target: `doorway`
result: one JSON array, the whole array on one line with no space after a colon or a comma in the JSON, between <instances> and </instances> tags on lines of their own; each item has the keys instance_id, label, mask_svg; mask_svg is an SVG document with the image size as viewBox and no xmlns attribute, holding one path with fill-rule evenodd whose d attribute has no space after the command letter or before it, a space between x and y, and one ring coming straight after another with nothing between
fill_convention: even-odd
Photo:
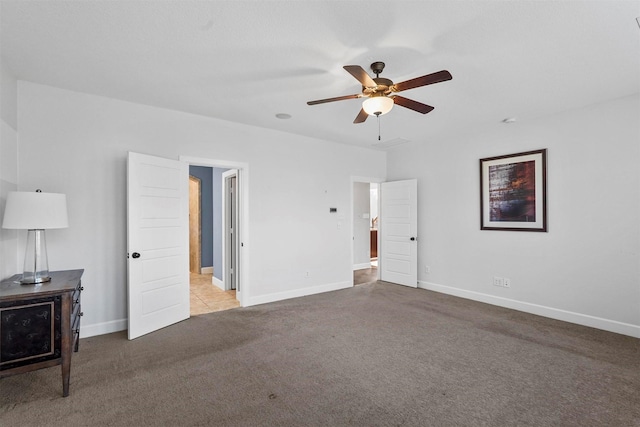
<instances>
[{"instance_id":1,"label":"doorway","mask_svg":"<svg viewBox=\"0 0 640 427\"><path fill-rule=\"evenodd\" d=\"M378 199L379 183L368 179L353 179L352 186L352 228L353 232L352 239L353 283L359 285L375 282L379 279L378 266L378 214L379 210Z\"/></svg>"},{"instance_id":2,"label":"doorway","mask_svg":"<svg viewBox=\"0 0 640 427\"><path fill-rule=\"evenodd\" d=\"M367 221L371 221L371 232L376 216L370 206L367 214L366 193L371 203L371 193L367 191L367 183L370 191L372 182L378 184L377 218L375 222L377 233L377 260L372 260L377 270L375 276L370 269L368 277L364 275L367 280L373 276L380 280L412 287L417 287L417 245L418 241L417 228L417 179L412 179L386 182L369 178L352 178L352 233L353 238L352 251L352 263L354 271L374 268L367 265L364 250L368 238L370 244L373 233L366 235ZM357 281L354 273L354 284L362 283L362 277Z\"/></svg>"},{"instance_id":3,"label":"doorway","mask_svg":"<svg viewBox=\"0 0 640 427\"><path fill-rule=\"evenodd\" d=\"M235 286L230 288L224 284L224 243L225 224L229 215L225 210L226 198L223 175L227 172L227 168L219 168L189 164L190 181L190 315L197 315L234 308L240 306L236 293Z\"/></svg>"},{"instance_id":4,"label":"doorway","mask_svg":"<svg viewBox=\"0 0 640 427\"><path fill-rule=\"evenodd\" d=\"M239 162L184 156L180 156L180 161L184 162L191 166L199 166L216 172L213 176L212 192L219 203L216 205L218 214L214 213L212 221L213 229L211 233L218 239L214 251L213 270L209 280L198 278L200 282L210 290L219 291L232 296L223 301L217 301L222 309L229 309L227 305L232 303L241 307L249 305L249 296L250 286L247 273L249 266L249 262L245 249L249 240L249 232L248 228L249 218L248 210L249 188L249 169L248 164ZM232 221L225 219L229 214L227 209L229 202L225 195L225 180L230 175L234 176L234 188L233 199L234 211L232 235L227 234L228 225ZM233 243L234 265L233 270L229 271L227 264L226 248ZM233 280L235 290L230 287ZM208 191L203 188L203 195ZM204 216L204 206L202 211Z\"/></svg>"}]
</instances>

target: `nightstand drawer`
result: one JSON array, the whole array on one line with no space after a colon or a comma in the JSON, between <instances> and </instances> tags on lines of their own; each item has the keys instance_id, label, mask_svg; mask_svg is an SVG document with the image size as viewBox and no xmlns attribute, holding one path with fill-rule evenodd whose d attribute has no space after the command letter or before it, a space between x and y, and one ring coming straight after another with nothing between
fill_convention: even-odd
<instances>
[{"instance_id":1,"label":"nightstand drawer","mask_svg":"<svg viewBox=\"0 0 640 427\"><path fill-rule=\"evenodd\" d=\"M2 333L0 337L0 370L3 370L58 358L61 353L61 296L51 297L0 303L0 329Z\"/></svg>"}]
</instances>

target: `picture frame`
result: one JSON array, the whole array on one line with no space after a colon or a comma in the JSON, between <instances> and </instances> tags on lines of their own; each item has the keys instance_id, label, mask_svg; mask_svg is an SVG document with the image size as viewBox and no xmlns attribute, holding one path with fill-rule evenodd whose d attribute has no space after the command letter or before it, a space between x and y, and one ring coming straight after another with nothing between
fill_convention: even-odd
<instances>
[{"instance_id":1,"label":"picture frame","mask_svg":"<svg viewBox=\"0 0 640 427\"><path fill-rule=\"evenodd\" d=\"M481 230L523 231L542 232L547 232L547 172L546 168L547 154L547 149L530 151L480 159L480 194Z\"/></svg>"}]
</instances>

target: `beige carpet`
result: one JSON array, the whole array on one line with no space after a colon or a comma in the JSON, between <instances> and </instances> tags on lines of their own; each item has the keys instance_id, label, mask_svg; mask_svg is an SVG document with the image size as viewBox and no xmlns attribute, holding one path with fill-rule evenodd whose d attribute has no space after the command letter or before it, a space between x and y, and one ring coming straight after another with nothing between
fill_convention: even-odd
<instances>
[{"instance_id":1,"label":"beige carpet","mask_svg":"<svg viewBox=\"0 0 640 427\"><path fill-rule=\"evenodd\" d=\"M263 305L202 315L129 342L125 332L83 339L72 361L70 397L61 398L60 369L52 368L0 379L0 427L8 426L485 426L640 426L640 340L426 291L377 282L340 291Z\"/></svg>"}]
</instances>

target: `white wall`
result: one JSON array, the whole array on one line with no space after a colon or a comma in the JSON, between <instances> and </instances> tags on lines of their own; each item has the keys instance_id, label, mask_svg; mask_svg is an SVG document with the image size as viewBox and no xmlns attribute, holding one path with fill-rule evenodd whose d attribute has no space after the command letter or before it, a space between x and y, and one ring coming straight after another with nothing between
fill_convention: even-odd
<instances>
[{"instance_id":1,"label":"white wall","mask_svg":"<svg viewBox=\"0 0 640 427\"><path fill-rule=\"evenodd\" d=\"M640 158L640 97L636 95L582 109L510 125L498 124L481 132L460 137L413 144L390 152L388 156L388 180L418 177L419 205L419 280L422 287L640 337ZM548 148L548 233L497 231L480 231L479 214L479 158ZM492 286L493 275L511 278L511 289ZM431 274L424 273L426 265L431 266Z\"/></svg>"},{"instance_id":2,"label":"white wall","mask_svg":"<svg viewBox=\"0 0 640 427\"><path fill-rule=\"evenodd\" d=\"M361 182L353 182L353 228L354 262L353 269L370 268L371 264L370 258L370 217L369 219L370 203L369 199L370 191L370 184ZM362 218L366 214L367 218Z\"/></svg>"},{"instance_id":3,"label":"white wall","mask_svg":"<svg viewBox=\"0 0 640 427\"><path fill-rule=\"evenodd\" d=\"M0 56L0 225L1 227L8 192L16 190L18 181L18 164L17 83L16 79L4 60ZM18 262L18 231L0 228L0 279L4 279L19 272Z\"/></svg>"},{"instance_id":4,"label":"white wall","mask_svg":"<svg viewBox=\"0 0 640 427\"><path fill-rule=\"evenodd\" d=\"M126 160L127 150L176 159L181 155L247 163L250 171L249 190L249 241L247 247L250 268L247 280L251 295L249 305L350 286L352 282L351 237L347 214L350 210L351 176L385 177L386 154L344 145L183 113L83 94L21 81L19 85L18 117L20 121L19 183L21 189L41 188L46 191L67 193L70 228L47 231L50 270L85 268L83 302L83 337L120 329L126 325ZM338 214L329 214L329 207L338 207Z\"/></svg>"}]
</instances>

